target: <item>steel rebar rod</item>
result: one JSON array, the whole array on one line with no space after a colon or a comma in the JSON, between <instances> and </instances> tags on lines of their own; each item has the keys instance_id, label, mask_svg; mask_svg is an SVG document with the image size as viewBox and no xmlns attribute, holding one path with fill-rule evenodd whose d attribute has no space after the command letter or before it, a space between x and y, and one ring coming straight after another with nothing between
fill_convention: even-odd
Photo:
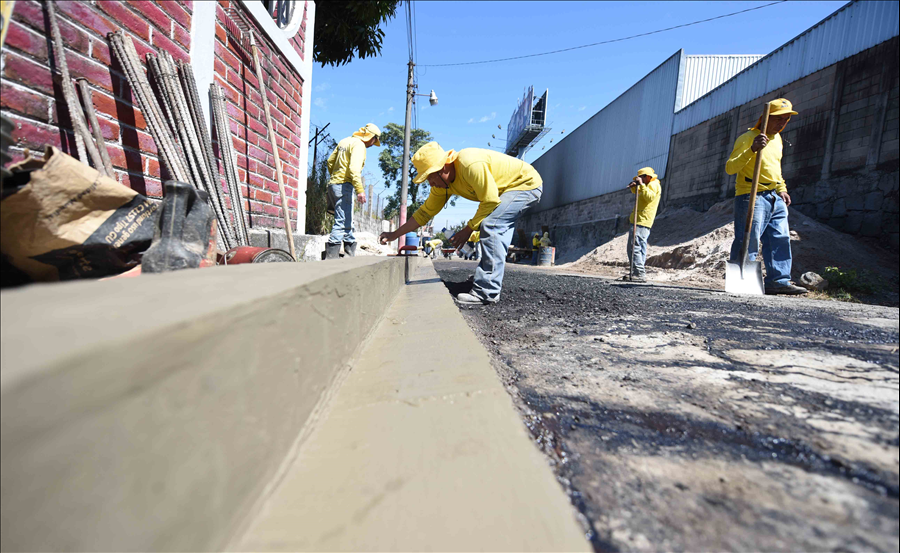
<instances>
[{"instance_id":1,"label":"steel rebar rod","mask_svg":"<svg viewBox=\"0 0 900 553\"><path fill-rule=\"evenodd\" d=\"M249 246L249 237L244 216L243 203L236 165L236 156L233 150L227 116L224 106L224 95L222 90L213 82L210 86L210 94L212 102L213 112L220 153L225 171L226 183L230 196L235 217L243 229L244 239Z\"/></svg>"},{"instance_id":2,"label":"steel rebar rod","mask_svg":"<svg viewBox=\"0 0 900 553\"><path fill-rule=\"evenodd\" d=\"M112 177L112 172L108 173L98 150L87 128L69 72L60 31L58 24L54 1L45 1L47 9L54 49L54 53L61 75L63 93L74 129L76 147L80 160L84 163L88 163L88 155L95 168L102 174Z\"/></svg>"},{"instance_id":3,"label":"steel rebar rod","mask_svg":"<svg viewBox=\"0 0 900 553\"><path fill-rule=\"evenodd\" d=\"M219 233L227 250L237 244L231 226L228 222L222 207L218 186L213 182L208 170L208 166L196 135L194 125L189 112L188 103L183 93L175 66L174 58L167 52L163 51L160 57L160 61L173 99L173 111L179 115L175 116L179 122L179 130L183 135L185 139L183 143L189 161L197 174L197 187L207 192L211 206L216 214L221 231Z\"/></svg>"},{"instance_id":4,"label":"steel rebar rod","mask_svg":"<svg viewBox=\"0 0 900 553\"><path fill-rule=\"evenodd\" d=\"M176 180L186 182L186 177L171 136L168 135L166 124L162 118L158 105L154 106L155 101L146 78L142 79L143 71L138 60L131 56L124 33L121 30L107 34L108 41L124 72L139 108L141 109L151 134L157 146L159 157L163 164ZM135 61L139 64L135 68Z\"/></svg>"},{"instance_id":5,"label":"steel rebar rod","mask_svg":"<svg viewBox=\"0 0 900 553\"><path fill-rule=\"evenodd\" d=\"M87 81L84 77L76 80L78 90L79 90L84 108L93 131L94 136L104 168L109 176L113 176L114 174L111 162L104 138L98 122L92 99L92 93Z\"/></svg>"}]
</instances>

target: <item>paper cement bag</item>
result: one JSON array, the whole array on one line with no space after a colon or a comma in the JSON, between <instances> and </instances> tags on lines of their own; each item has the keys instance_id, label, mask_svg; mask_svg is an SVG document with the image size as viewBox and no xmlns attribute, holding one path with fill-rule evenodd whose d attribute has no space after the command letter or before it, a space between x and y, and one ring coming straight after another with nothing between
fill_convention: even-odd
<instances>
[{"instance_id":1,"label":"paper cement bag","mask_svg":"<svg viewBox=\"0 0 900 553\"><path fill-rule=\"evenodd\" d=\"M24 273L34 281L49 281L104 277L121 273L139 264L143 253L150 245L155 229L157 205L143 196L53 147L47 146L43 160L28 160L12 166L16 180L24 181L20 188L0 201L0 247L5 263Z\"/></svg>"}]
</instances>

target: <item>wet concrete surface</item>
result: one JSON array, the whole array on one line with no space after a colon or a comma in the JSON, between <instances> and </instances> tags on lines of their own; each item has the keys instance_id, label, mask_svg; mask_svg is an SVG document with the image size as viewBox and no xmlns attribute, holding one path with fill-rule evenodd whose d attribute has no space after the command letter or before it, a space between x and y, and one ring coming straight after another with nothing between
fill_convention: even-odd
<instances>
[{"instance_id":1,"label":"wet concrete surface","mask_svg":"<svg viewBox=\"0 0 900 553\"><path fill-rule=\"evenodd\" d=\"M681 550L896 551L898 547L898 464L900 447L900 393L898 379L898 309L783 297L737 297L702 289L628 283L566 275L542 268L508 265L500 304L459 308L486 347L535 440L548 457L597 551ZM475 263L439 260L434 264L451 293L467 290Z\"/></svg>"}]
</instances>

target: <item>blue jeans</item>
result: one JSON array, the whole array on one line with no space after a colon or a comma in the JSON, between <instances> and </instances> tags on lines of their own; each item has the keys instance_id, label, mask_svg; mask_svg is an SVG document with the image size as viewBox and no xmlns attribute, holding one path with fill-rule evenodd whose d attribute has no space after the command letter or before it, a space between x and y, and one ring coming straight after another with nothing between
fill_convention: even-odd
<instances>
[{"instance_id":1,"label":"blue jeans","mask_svg":"<svg viewBox=\"0 0 900 553\"><path fill-rule=\"evenodd\" d=\"M766 269L765 286L784 286L789 284L792 265L787 205L775 191L767 191L757 195L754 210L748 253L748 261L757 260L760 241L762 245L762 254ZM743 240L750 195L746 194L734 198L734 240L731 248L730 261L740 262L740 252Z\"/></svg>"},{"instance_id":2,"label":"blue jeans","mask_svg":"<svg viewBox=\"0 0 900 553\"><path fill-rule=\"evenodd\" d=\"M634 256L634 273L630 276L645 277L645 262L647 254L648 240L650 233L650 228L641 225L637 225L637 235L635 241L635 245L637 249ZM629 268L632 254L632 242L634 226L629 232L627 248L627 252L629 260Z\"/></svg>"},{"instance_id":3,"label":"blue jeans","mask_svg":"<svg viewBox=\"0 0 900 553\"><path fill-rule=\"evenodd\" d=\"M330 185L337 199L334 216L335 220L331 233L328 240L329 244L341 244L341 242L352 243L356 241L353 232L353 201L356 194L354 187L351 183L338 184Z\"/></svg>"},{"instance_id":4,"label":"blue jeans","mask_svg":"<svg viewBox=\"0 0 900 553\"><path fill-rule=\"evenodd\" d=\"M480 229L481 260L475 272L472 294L494 303L499 300L505 268L505 262L512 238L516 219L526 210L539 202L542 194L542 187L533 190L523 191L510 191L500 195L500 204L481 222Z\"/></svg>"}]
</instances>

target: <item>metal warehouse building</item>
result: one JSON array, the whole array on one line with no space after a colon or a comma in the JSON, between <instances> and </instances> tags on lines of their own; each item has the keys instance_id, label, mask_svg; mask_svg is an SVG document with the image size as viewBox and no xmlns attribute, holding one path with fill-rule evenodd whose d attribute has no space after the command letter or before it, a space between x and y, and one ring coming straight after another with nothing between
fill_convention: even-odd
<instances>
[{"instance_id":1,"label":"metal warehouse building","mask_svg":"<svg viewBox=\"0 0 900 553\"><path fill-rule=\"evenodd\" d=\"M784 135L787 144L782 168L797 209L850 234L887 235L892 246L897 249L898 73L897 69L900 10L897 2L852 2L766 56L687 56L680 50L532 163L544 179L544 196L538 208L521 219L517 228L530 232L546 227L562 252L600 245L626 229L623 222L632 207L631 195L623 189L641 166L653 166L661 178L664 192L662 209L675 204L703 210L734 194L733 178L724 173L724 163L738 134L753 125L766 101L779 97L789 98L799 110Z\"/></svg>"}]
</instances>

